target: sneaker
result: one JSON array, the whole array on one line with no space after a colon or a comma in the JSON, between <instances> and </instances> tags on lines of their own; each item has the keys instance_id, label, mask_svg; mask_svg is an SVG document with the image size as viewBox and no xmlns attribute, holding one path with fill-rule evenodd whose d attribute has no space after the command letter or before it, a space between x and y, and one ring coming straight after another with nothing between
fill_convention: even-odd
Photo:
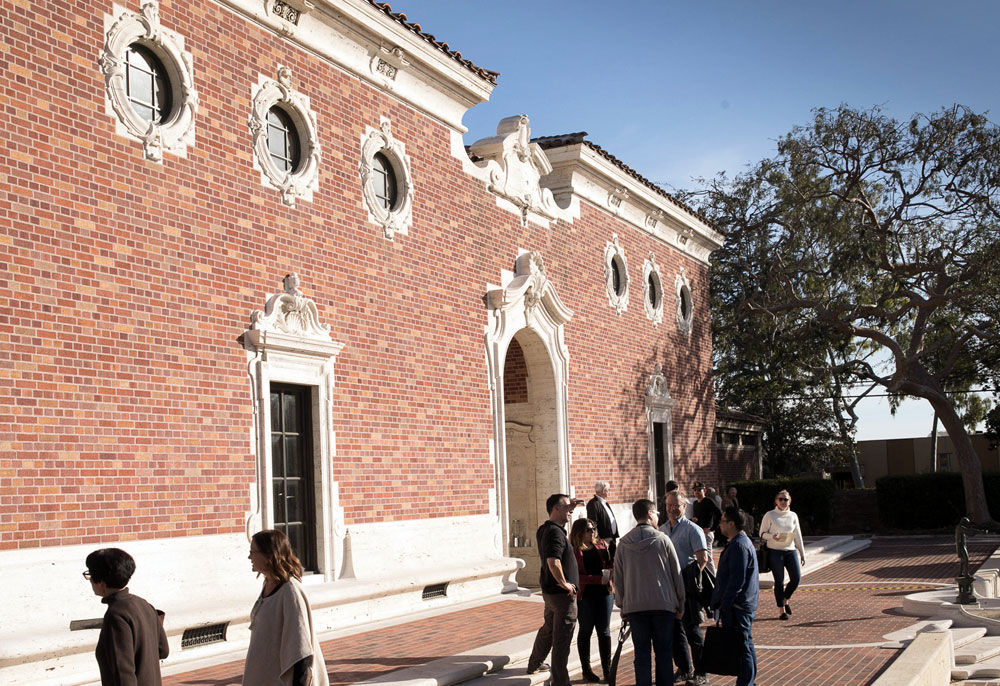
<instances>
[{"instance_id":1,"label":"sneaker","mask_svg":"<svg viewBox=\"0 0 1000 686\"><path fill-rule=\"evenodd\" d=\"M550 671L550 664L543 662L537 666L533 668L529 666L526 671L527 674L533 674L539 672L545 672Z\"/></svg>"},{"instance_id":2,"label":"sneaker","mask_svg":"<svg viewBox=\"0 0 1000 686\"><path fill-rule=\"evenodd\" d=\"M792 615L792 611L789 604L786 603L784 606L784 613L788 615Z\"/></svg>"},{"instance_id":3,"label":"sneaker","mask_svg":"<svg viewBox=\"0 0 1000 686\"><path fill-rule=\"evenodd\" d=\"M678 671L674 676L674 680L675 684L691 683L694 678L695 680L695 675L693 672L683 673Z\"/></svg>"},{"instance_id":4,"label":"sneaker","mask_svg":"<svg viewBox=\"0 0 1000 686\"><path fill-rule=\"evenodd\" d=\"M782 613L779 618L781 620L785 620L785 621L789 620L789 616L786 612L782 612Z\"/></svg>"},{"instance_id":5,"label":"sneaker","mask_svg":"<svg viewBox=\"0 0 1000 686\"><path fill-rule=\"evenodd\" d=\"M703 674L693 674L687 682L688 686L709 686L709 681L707 675Z\"/></svg>"}]
</instances>

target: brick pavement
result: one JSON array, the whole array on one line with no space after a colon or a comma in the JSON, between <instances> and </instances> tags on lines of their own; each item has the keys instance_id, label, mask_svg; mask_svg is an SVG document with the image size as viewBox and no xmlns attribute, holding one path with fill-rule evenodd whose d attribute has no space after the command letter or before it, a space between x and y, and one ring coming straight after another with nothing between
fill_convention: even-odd
<instances>
[{"instance_id":1,"label":"brick pavement","mask_svg":"<svg viewBox=\"0 0 1000 686\"><path fill-rule=\"evenodd\" d=\"M491 604L401 624L395 627L363 632L322 642L321 646L327 667L331 686L341 686L358 682L392 671L422 664L536 630L540 624L542 604L520 600L506 600ZM240 686L244 662L236 661L163 678L163 686Z\"/></svg>"},{"instance_id":2,"label":"brick pavement","mask_svg":"<svg viewBox=\"0 0 1000 686\"><path fill-rule=\"evenodd\" d=\"M948 537L875 538L871 547L808 576L793 599L792 621L779 621L771 590L763 591L754 632L759 662L758 686L870 684L900 651L857 645L881 641L883 634L914 624L917 619L899 613L903 595L942 583L951 583L957 567L953 541ZM332 686L342 686L535 631L541 618L541 605L520 600L504 601L326 641L322 644ZM239 686L243 662L232 662L164 678L164 686ZM996 547L995 542L970 542L970 563L976 568ZM625 655L619 671L620 686L635 684L630 655ZM735 677L712 677L713 686L733 686Z\"/></svg>"}]
</instances>

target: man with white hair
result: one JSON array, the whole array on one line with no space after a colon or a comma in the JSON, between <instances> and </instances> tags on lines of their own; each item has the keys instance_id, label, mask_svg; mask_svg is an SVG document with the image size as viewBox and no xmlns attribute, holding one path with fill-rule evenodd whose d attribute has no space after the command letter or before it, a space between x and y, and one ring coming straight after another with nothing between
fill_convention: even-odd
<instances>
[{"instance_id":1,"label":"man with white hair","mask_svg":"<svg viewBox=\"0 0 1000 686\"><path fill-rule=\"evenodd\" d=\"M614 559L616 544L619 534L618 525L613 512L607 500L610 496L610 484L605 481L597 481L595 485L595 495L587 504L586 509L588 518L595 522L598 530L598 537L604 540L608 547L609 556Z\"/></svg>"}]
</instances>

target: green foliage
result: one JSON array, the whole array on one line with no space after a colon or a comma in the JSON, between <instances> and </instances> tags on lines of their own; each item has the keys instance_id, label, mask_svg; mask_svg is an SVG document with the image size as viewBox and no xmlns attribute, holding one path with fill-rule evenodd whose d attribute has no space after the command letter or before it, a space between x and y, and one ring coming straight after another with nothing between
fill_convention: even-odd
<instances>
[{"instance_id":1,"label":"green foliage","mask_svg":"<svg viewBox=\"0 0 1000 686\"><path fill-rule=\"evenodd\" d=\"M774 496L781 490L788 490L792 498L792 509L798 516L804 535L814 535L826 533L831 529L834 515L834 494L837 488L832 480L817 478L780 478L738 482L726 485L736 486L741 509L753 514L758 528L763 514L774 508Z\"/></svg>"},{"instance_id":2,"label":"green foliage","mask_svg":"<svg viewBox=\"0 0 1000 686\"><path fill-rule=\"evenodd\" d=\"M992 450L1000 447L1000 404L996 404L987 414L985 418L985 435L989 441L989 445Z\"/></svg>"},{"instance_id":3,"label":"green foliage","mask_svg":"<svg viewBox=\"0 0 1000 686\"><path fill-rule=\"evenodd\" d=\"M964 423L983 415L986 407L978 401L956 402L953 392L996 379L1000 372L1000 269L1000 129L985 117L959 105L899 122L877 108L862 110L844 107L815 110L812 124L796 128L779 141L777 154L732 179L722 174L697 193L684 196L726 232L725 246L712 255L711 287L720 402L774 420L807 403L816 419L824 408L813 399L828 394L812 370L825 366L824 356L833 348L841 388L860 378L899 397L923 398L931 404L952 439L971 496L967 511L974 522L990 521L978 462ZM767 437L781 448L766 459L785 460L774 472L779 474L810 451L849 441L851 428L837 436L829 419L810 424L811 437L786 431L787 443ZM885 363L873 364L872 352Z\"/></svg>"},{"instance_id":4,"label":"green foliage","mask_svg":"<svg viewBox=\"0 0 1000 686\"><path fill-rule=\"evenodd\" d=\"M949 528L955 526L966 513L966 507L962 479L959 473L939 472L913 475L880 477L876 482L876 487L880 520L885 527L908 530ZM982 473L987 502L992 511L1000 511L1000 471L990 471Z\"/></svg>"}]
</instances>

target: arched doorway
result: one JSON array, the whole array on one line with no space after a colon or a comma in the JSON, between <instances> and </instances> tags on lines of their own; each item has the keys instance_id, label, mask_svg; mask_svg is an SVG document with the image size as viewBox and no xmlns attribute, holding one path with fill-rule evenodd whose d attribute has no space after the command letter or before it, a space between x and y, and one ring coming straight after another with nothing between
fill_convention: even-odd
<instances>
[{"instance_id":1,"label":"arched doorway","mask_svg":"<svg viewBox=\"0 0 1000 686\"><path fill-rule=\"evenodd\" d=\"M566 418L568 355L563 337L563 326L573 315L559 300L554 287L545 277L541 257L536 253L523 253L517 260L514 274L505 287L490 289L487 302L492 311L490 324L486 329L487 354L491 377L491 390L494 424L494 456L497 502L503 554L524 559L526 566L517 576L521 585L537 585L539 562L535 541L535 530L546 517L545 500L553 492L569 492L569 450Z\"/></svg>"}]
</instances>

